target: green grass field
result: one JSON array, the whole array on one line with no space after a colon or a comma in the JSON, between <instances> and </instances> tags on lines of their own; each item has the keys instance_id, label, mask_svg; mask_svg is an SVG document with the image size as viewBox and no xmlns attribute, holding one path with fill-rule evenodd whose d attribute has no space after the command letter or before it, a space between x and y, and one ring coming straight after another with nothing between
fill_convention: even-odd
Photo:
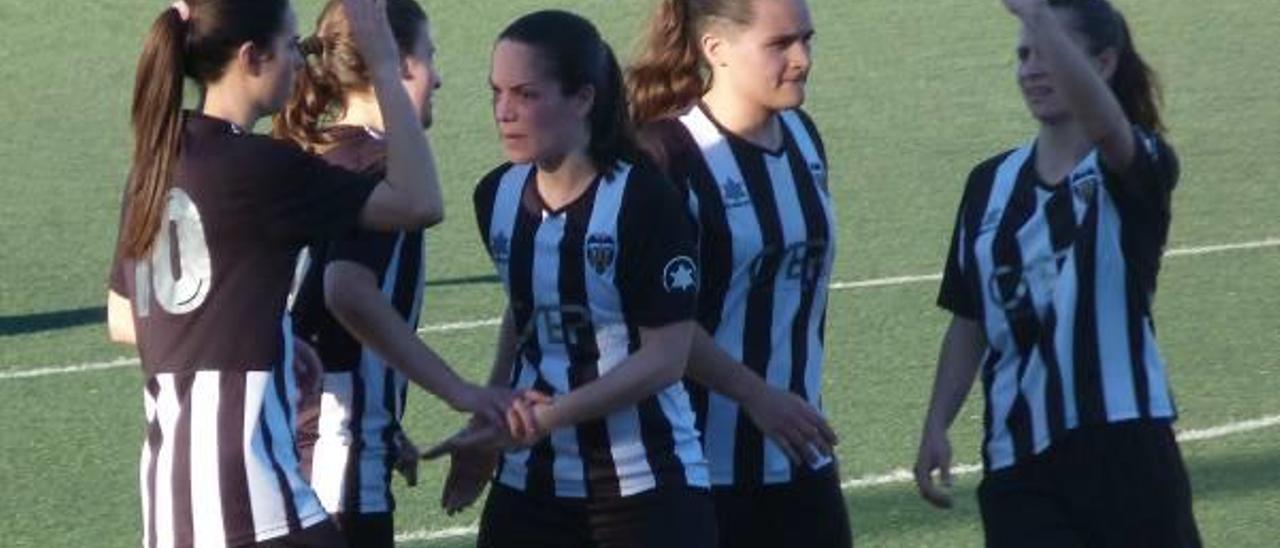
<instances>
[{"instance_id":1,"label":"green grass field","mask_svg":"<svg viewBox=\"0 0 1280 548\"><path fill-rule=\"evenodd\" d=\"M9 21L0 51L0 118L7 126L0 144L0 514L0 544L7 546L131 546L140 538L136 469L142 430L141 375L136 365L99 368L133 352L106 342L102 323L105 277L129 150L127 115L136 53L160 1L30 2L0 0L0 21ZM1276 17L1273 1L1122 0L1143 50L1166 82L1167 118L1184 167L1171 240L1156 315L1182 415L1179 428L1196 439L1185 442L1202 534L1208 546L1277 546L1274 523L1280 512L1280 209L1280 164L1273 159L1280 148L1280 59L1272 50ZM818 33L809 108L825 133L840 217L840 254L835 279L848 282L933 274L939 269L964 176L973 164L1030 136L1034 128L1013 87L1012 47L1017 28L996 0L811 0ZM861 284L831 293L826 399L838 432L849 506L859 546L980 546L972 473L958 481L956 509L935 512L917 498L913 486L888 474L911 463L945 316L932 307L936 281ZM492 38L513 16L546 5L568 7L591 17L620 52L630 52L650 2L633 0L439 2L430 2L446 85L436 99L437 127L432 134L447 187L450 220L431 233L425 323L437 327L424 337L471 378L484 378L495 328L441 325L491 318L501 310L501 289L489 283L448 283L491 274L471 222L470 188L500 158L486 102L487 57ZM431 463L417 489L399 488L398 526L407 546L469 546L475 511L450 519L437 510L442 467ZM415 393L406 422L411 435L425 444L465 420ZM952 431L958 461L976 463L981 419L975 397ZM319 1L297 5L308 30Z\"/></svg>"}]
</instances>

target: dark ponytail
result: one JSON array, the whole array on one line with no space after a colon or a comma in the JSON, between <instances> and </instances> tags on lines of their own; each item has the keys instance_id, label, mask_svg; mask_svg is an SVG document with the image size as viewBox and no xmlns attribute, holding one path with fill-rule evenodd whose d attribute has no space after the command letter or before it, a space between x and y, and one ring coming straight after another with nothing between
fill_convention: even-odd
<instances>
[{"instance_id":1,"label":"dark ponytail","mask_svg":"<svg viewBox=\"0 0 1280 548\"><path fill-rule=\"evenodd\" d=\"M321 152L334 143L333 137L325 131L325 126L341 118L345 113L344 97L348 91L368 89L371 85L371 76L356 46L341 0L328 0L317 19L315 33L299 43L305 66L296 79L292 95L286 106L273 120L273 136L288 139L313 152ZM428 20L425 11L413 0L387 0L388 21L402 56L411 52L421 36L421 28Z\"/></svg>"},{"instance_id":2,"label":"dark ponytail","mask_svg":"<svg viewBox=\"0 0 1280 548\"><path fill-rule=\"evenodd\" d=\"M202 87L221 78L227 64L241 45L247 42L266 48L282 27L288 5L286 0L186 0L185 14L174 8L165 9L152 24L137 65L131 115L134 144L131 174L127 193L120 245L124 256L137 259L149 253L165 215L168 197L180 151L183 122L182 105L185 78L190 77Z\"/></svg>"},{"instance_id":3,"label":"dark ponytail","mask_svg":"<svg viewBox=\"0 0 1280 548\"><path fill-rule=\"evenodd\" d=\"M1096 55L1111 48L1117 53L1117 65L1109 83L1110 87L1131 123L1158 133L1163 133L1165 129L1159 112L1162 98L1157 74L1143 59L1137 51L1126 18L1107 0L1049 0L1052 7L1069 10L1074 16L1074 28L1088 38L1090 53Z\"/></svg>"},{"instance_id":4,"label":"dark ponytail","mask_svg":"<svg viewBox=\"0 0 1280 548\"><path fill-rule=\"evenodd\" d=\"M178 157L182 129L181 110L183 97L186 30L187 25L176 9L167 9L153 22L137 66L131 114L134 142L132 158L133 174L127 198L127 212L121 244L127 257L140 257L149 252L165 210L173 169Z\"/></svg>"},{"instance_id":5,"label":"dark ponytail","mask_svg":"<svg viewBox=\"0 0 1280 548\"><path fill-rule=\"evenodd\" d=\"M711 20L716 19L743 26L751 24L754 14L751 0L659 0L658 6L650 18L643 42L643 47L627 71L627 84L633 118L636 124L642 126L658 119L678 113L694 104L711 86L698 40Z\"/></svg>"},{"instance_id":6,"label":"dark ponytail","mask_svg":"<svg viewBox=\"0 0 1280 548\"><path fill-rule=\"evenodd\" d=\"M571 95L591 85L595 92L594 102L588 117L590 132L588 155L599 172L610 172L619 161L637 162L640 156L629 112L621 68L612 50L589 21L572 13L556 10L545 10L526 15L511 23L499 36L498 40L510 40L533 47L539 52L551 78L560 84L562 94Z\"/></svg>"}]
</instances>

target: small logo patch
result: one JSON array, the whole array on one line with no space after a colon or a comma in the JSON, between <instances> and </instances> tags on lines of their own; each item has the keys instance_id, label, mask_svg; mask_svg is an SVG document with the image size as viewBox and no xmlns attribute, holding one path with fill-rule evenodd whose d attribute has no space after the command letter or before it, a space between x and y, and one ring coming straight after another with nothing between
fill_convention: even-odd
<instances>
[{"instance_id":1,"label":"small logo patch","mask_svg":"<svg viewBox=\"0 0 1280 548\"><path fill-rule=\"evenodd\" d=\"M510 239L504 232L500 232L491 238L490 249L492 259L497 263L504 264L508 262L510 253Z\"/></svg>"},{"instance_id":2,"label":"small logo patch","mask_svg":"<svg viewBox=\"0 0 1280 548\"><path fill-rule=\"evenodd\" d=\"M692 292L697 289L697 266L690 257L681 255L676 257L669 261L664 269L663 279L664 287L668 293L683 293Z\"/></svg>"},{"instance_id":3,"label":"small logo patch","mask_svg":"<svg viewBox=\"0 0 1280 548\"><path fill-rule=\"evenodd\" d=\"M606 273L614 263L616 252L616 245L613 237L607 234L593 234L588 237L586 244L586 257L588 262L592 267L596 273L602 275Z\"/></svg>"},{"instance_id":4,"label":"small logo patch","mask_svg":"<svg viewBox=\"0 0 1280 548\"><path fill-rule=\"evenodd\" d=\"M751 200L743 182L733 178L729 178L721 187L722 196L726 208L735 208L750 205Z\"/></svg>"}]
</instances>

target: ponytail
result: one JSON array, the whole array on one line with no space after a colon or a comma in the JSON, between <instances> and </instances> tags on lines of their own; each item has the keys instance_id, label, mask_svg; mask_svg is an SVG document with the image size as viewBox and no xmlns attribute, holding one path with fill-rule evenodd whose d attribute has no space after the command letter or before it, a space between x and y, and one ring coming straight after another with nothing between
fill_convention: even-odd
<instances>
[{"instance_id":1,"label":"ponytail","mask_svg":"<svg viewBox=\"0 0 1280 548\"><path fill-rule=\"evenodd\" d=\"M1165 129L1159 111L1162 100L1162 93L1157 74L1138 53L1134 45L1127 22L1117 13L1123 37L1122 45L1118 50L1118 57L1116 69L1111 79L1110 87L1122 106L1130 122L1157 133L1164 133Z\"/></svg>"},{"instance_id":2,"label":"ponytail","mask_svg":"<svg viewBox=\"0 0 1280 548\"><path fill-rule=\"evenodd\" d=\"M127 210L121 241L125 257L141 258L149 253L165 213L168 192L179 153L182 128L182 107L187 26L177 9L166 9L153 23L138 63L131 114L134 142L132 175L127 195Z\"/></svg>"},{"instance_id":3,"label":"ponytail","mask_svg":"<svg viewBox=\"0 0 1280 548\"><path fill-rule=\"evenodd\" d=\"M709 82L705 77L698 36L688 0L660 0L658 7L650 19L644 39L644 48L627 70L627 86L631 104L631 115L636 124L641 126L678 112L694 103L707 91Z\"/></svg>"},{"instance_id":4,"label":"ponytail","mask_svg":"<svg viewBox=\"0 0 1280 548\"><path fill-rule=\"evenodd\" d=\"M273 135L278 138L291 140L313 153L331 144L333 140L323 129L323 124L334 117L334 106L340 104L342 99L342 86L335 76L325 68L325 42L316 34L301 40L299 47L304 60L304 68L297 74L291 98L283 109L273 120Z\"/></svg>"},{"instance_id":5,"label":"ponytail","mask_svg":"<svg viewBox=\"0 0 1280 548\"><path fill-rule=\"evenodd\" d=\"M325 127L345 115L345 97L349 91L370 89L371 77L353 38L342 0L328 0L318 17L315 33L300 42L299 46L306 65L297 77L292 95L284 109L273 119L273 135L278 138L292 140L311 152L322 152L335 143L334 137L325 131ZM420 30L428 21L426 13L415 0L388 0L386 4L387 14L393 37L402 55L408 55L419 40L424 39Z\"/></svg>"},{"instance_id":6,"label":"ponytail","mask_svg":"<svg viewBox=\"0 0 1280 548\"><path fill-rule=\"evenodd\" d=\"M1050 5L1056 8L1069 10L1075 16L1073 27L1088 38L1090 54L1096 55L1108 49L1113 49L1117 55L1117 65L1109 83L1111 89L1131 123L1158 133L1163 133L1165 129L1159 112L1162 96L1157 74L1143 59L1137 51L1126 18L1107 0L1050 0Z\"/></svg>"}]
</instances>

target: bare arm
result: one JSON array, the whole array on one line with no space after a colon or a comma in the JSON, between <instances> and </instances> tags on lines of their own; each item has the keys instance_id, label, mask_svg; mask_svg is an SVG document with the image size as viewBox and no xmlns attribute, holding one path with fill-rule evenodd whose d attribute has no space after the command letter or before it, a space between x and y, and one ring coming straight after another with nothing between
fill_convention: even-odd
<instances>
[{"instance_id":1,"label":"bare arm","mask_svg":"<svg viewBox=\"0 0 1280 548\"><path fill-rule=\"evenodd\" d=\"M838 442L837 437L821 414L804 399L788 391L772 387L762 378L727 354L701 326L695 327L687 374L692 379L741 404L761 431L771 438L793 462L803 463L832 454L832 446ZM815 450L822 455L812 455Z\"/></svg>"},{"instance_id":2,"label":"bare arm","mask_svg":"<svg viewBox=\"0 0 1280 548\"><path fill-rule=\"evenodd\" d=\"M443 200L433 154L415 110L402 84L400 76L400 54L387 21L385 0L345 0L344 5L352 26L353 35L371 75L372 84L384 122L388 152L385 184L378 185L361 211L360 224L365 228L385 230L416 228L437 224L444 219Z\"/></svg>"},{"instance_id":3,"label":"bare arm","mask_svg":"<svg viewBox=\"0 0 1280 548\"><path fill-rule=\"evenodd\" d=\"M974 381L986 344L981 326L978 322L955 315L943 339L930 403L923 430L919 453L914 472L918 489L923 497L937 507L950 507L950 497L936 486L932 476L934 470L939 470L943 485L950 486L951 449L946 433L965 401Z\"/></svg>"},{"instance_id":4,"label":"bare arm","mask_svg":"<svg viewBox=\"0 0 1280 548\"><path fill-rule=\"evenodd\" d=\"M136 333L131 302L123 296L109 289L107 300L107 309L109 338L114 342L132 345L136 345Z\"/></svg>"},{"instance_id":5,"label":"bare arm","mask_svg":"<svg viewBox=\"0 0 1280 548\"><path fill-rule=\"evenodd\" d=\"M1004 0L1007 8L1022 21L1031 48L1045 66L1055 90L1062 95L1069 110L1084 129L1089 139L1096 144L1105 163L1115 171L1124 172L1132 162L1135 145L1131 124L1104 77L1095 66L1095 61L1073 40L1047 0ZM1113 67L1117 59L1117 51L1107 54Z\"/></svg>"},{"instance_id":6,"label":"bare arm","mask_svg":"<svg viewBox=\"0 0 1280 548\"><path fill-rule=\"evenodd\" d=\"M545 432L602 417L613 411L632 405L681 379L684 372L694 330L694 321L683 321L656 328L640 328L641 348L600 378L556 399L550 405L537 407L538 426Z\"/></svg>"},{"instance_id":7,"label":"bare arm","mask_svg":"<svg viewBox=\"0 0 1280 548\"><path fill-rule=\"evenodd\" d=\"M454 371L433 351L420 340L416 333L379 290L377 278L371 270L357 263L348 261L335 261L326 266L324 280L325 304L345 329L384 358L388 364L405 374L411 381L447 402L455 410L475 412L500 425L511 396L508 391L484 389L467 382Z\"/></svg>"}]
</instances>

